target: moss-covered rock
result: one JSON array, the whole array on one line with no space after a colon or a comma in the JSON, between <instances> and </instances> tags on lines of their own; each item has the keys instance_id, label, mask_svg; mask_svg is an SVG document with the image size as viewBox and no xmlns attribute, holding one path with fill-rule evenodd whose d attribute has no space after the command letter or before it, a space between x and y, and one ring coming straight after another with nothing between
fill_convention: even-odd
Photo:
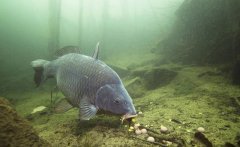
<instances>
[{"instance_id":1,"label":"moss-covered rock","mask_svg":"<svg viewBox=\"0 0 240 147\"><path fill-rule=\"evenodd\" d=\"M117 71L115 72L119 74L118 75L122 78L127 76L128 74L129 76L129 72L128 69L126 69L122 67L111 64L107 64L115 71Z\"/></svg>"},{"instance_id":2,"label":"moss-covered rock","mask_svg":"<svg viewBox=\"0 0 240 147\"><path fill-rule=\"evenodd\" d=\"M188 64L196 64L200 65L215 64L220 64L231 63L235 61L236 57L240 55L240 45L239 41L240 37L240 0L231 0L227 1L223 0L198 0L185 0L176 12L176 19L172 31L169 36L159 42L159 44L151 50L155 53L160 53L161 57L163 55L166 60L170 60L174 62L178 62Z\"/></svg>"},{"instance_id":3,"label":"moss-covered rock","mask_svg":"<svg viewBox=\"0 0 240 147\"><path fill-rule=\"evenodd\" d=\"M136 98L144 96L144 95L146 91L144 87L142 79L139 77L135 77L137 78L132 79L125 84L127 90L131 96L131 97Z\"/></svg>"},{"instance_id":4,"label":"moss-covered rock","mask_svg":"<svg viewBox=\"0 0 240 147\"><path fill-rule=\"evenodd\" d=\"M16 111L12 108L9 102L4 98L0 97L0 123L0 140L1 146L21 146L25 147L30 146L50 146L50 144L40 138L31 125L24 119L18 115Z\"/></svg>"},{"instance_id":5,"label":"moss-covered rock","mask_svg":"<svg viewBox=\"0 0 240 147\"><path fill-rule=\"evenodd\" d=\"M238 59L235 63L232 70L232 83L236 85L240 85L240 59Z\"/></svg>"},{"instance_id":6,"label":"moss-covered rock","mask_svg":"<svg viewBox=\"0 0 240 147\"><path fill-rule=\"evenodd\" d=\"M143 83L146 89L148 90L152 90L168 84L172 81L177 74L178 73L174 71L166 68L160 68L158 67L156 68L142 69L138 70L134 70L133 72L133 76L139 76L143 81Z\"/></svg>"},{"instance_id":7,"label":"moss-covered rock","mask_svg":"<svg viewBox=\"0 0 240 147\"><path fill-rule=\"evenodd\" d=\"M146 88L150 90L153 89L155 89L162 86L169 84L171 81L177 74L176 72L166 69L157 68L146 72L144 75L144 80Z\"/></svg>"}]
</instances>

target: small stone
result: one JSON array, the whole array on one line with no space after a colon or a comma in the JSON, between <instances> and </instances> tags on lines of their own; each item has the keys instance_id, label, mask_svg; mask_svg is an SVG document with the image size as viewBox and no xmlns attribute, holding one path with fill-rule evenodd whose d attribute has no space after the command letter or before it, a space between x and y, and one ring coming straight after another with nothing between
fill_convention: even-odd
<instances>
[{"instance_id":1,"label":"small stone","mask_svg":"<svg viewBox=\"0 0 240 147\"><path fill-rule=\"evenodd\" d=\"M142 133L141 130L137 129L138 130L135 130L136 135L140 135Z\"/></svg>"},{"instance_id":2,"label":"small stone","mask_svg":"<svg viewBox=\"0 0 240 147\"><path fill-rule=\"evenodd\" d=\"M143 134L147 134L147 130L145 129L141 129L141 133Z\"/></svg>"},{"instance_id":3,"label":"small stone","mask_svg":"<svg viewBox=\"0 0 240 147\"><path fill-rule=\"evenodd\" d=\"M139 110L138 114L141 115L144 113L140 111Z\"/></svg>"},{"instance_id":4,"label":"small stone","mask_svg":"<svg viewBox=\"0 0 240 147\"><path fill-rule=\"evenodd\" d=\"M134 129L137 130L139 128L140 124L139 123L135 123L137 124L134 124Z\"/></svg>"},{"instance_id":5,"label":"small stone","mask_svg":"<svg viewBox=\"0 0 240 147\"><path fill-rule=\"evenodd\" d=\"M185 130L189 133L193 132L189 129L187 129Z\"/></svg>"},{"instance_id":6,"label":"small stone","mask_svg":"<svg viewBox=\"0 0 240 147\"><path fill-rule=\"evenodd\" d=\"M163 140L162 142L168 146L171 146L173 143L169 141Z\"/></svg>"},{"instance_id":7,"label":"small stone","mask_svg":"<svg viewBox=\"0 0 240 147\"><path fill-rule=\"evenodd\" d=\"M48 107L43 106L39 106L39 107L34 108L32 112L31 113L31 114L35 114L34 113L43 111Z\"/></svg>"},{"instance_id":8,"label":"small stone","mask_svg":"<svg viewBox=\"0 0 240 147\"><path fill-rule=\"evenodd\" d=\"M160 131L160 132L165 133L169 132L168 131L167 127L166 127L162 125L161 124Z\"/></svg>"},{"instance_id":9,"label":"small stone","mask_svg":"<svg viewBox=\"0 0 240 147\"><path fill-rule=\"evenodd\" d=\"M147 141L151 142L155 142L155 139L153 137L149 136L147 139Z\"/></svg>"},{"instance_id":10,"label":"small stone","mask_svg":"<svg viewBox=\"0 0 240 147\"><path fill-rule=\"evenodd\" d=\"M199 127L198 126L197 131L202 133L206 131L205 130L203 127Z\"/></svg>"}]
</instances>

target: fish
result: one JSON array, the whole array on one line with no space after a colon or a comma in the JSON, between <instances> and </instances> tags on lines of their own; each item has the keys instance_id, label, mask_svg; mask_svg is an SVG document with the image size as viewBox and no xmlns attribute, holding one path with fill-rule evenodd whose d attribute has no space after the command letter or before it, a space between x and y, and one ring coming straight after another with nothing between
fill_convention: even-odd
<instances>
[{"instance_id":1,"label":"fish","mask_svg":"<svg viewBox=\"0 0 240 147\"><path fill-rule=\"evenodd\" d=\"M77 46L65 46L61 48L56 50L54 53L55 56L58 57L62 56L69 53L80 53L81 51L81 49Z\"/></svg>"},{"instance_id":2,"label":"fish","mask_svg":"<svg viewBox=\"0 0 240 147\"><path fill-rule=\"evenodd\" d=\"M98 111L105 111L115 115L121 115L124 120L133 118L137 116L137 114L132 99L128 93L121 80L117 73L106 64L102 61L98 59L99 49L99 43L97 43L93 56L89 56L81 54L75 53L70 53L62 56L55 60L49 61L41 59L38 59L31 62L31 65L35 71L34 80L36 85L38 86L49 78L56 78L57 87L63 94L66 98L69 105L79 108L79 116L81 120L88 120L92 118L96 115Z\"/></svg>"}]
</instances>

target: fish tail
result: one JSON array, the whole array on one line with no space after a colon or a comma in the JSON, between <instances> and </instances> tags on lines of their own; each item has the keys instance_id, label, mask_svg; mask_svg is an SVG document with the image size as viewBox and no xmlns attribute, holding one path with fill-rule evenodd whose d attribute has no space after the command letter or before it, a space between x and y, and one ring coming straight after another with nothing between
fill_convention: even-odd
<instances>
[{"instance_id":1,"label":"fish tail","mask_svg":"<svg viewBox=\"0 0 240 147\"><path fill-rule=\"evenodd\" d=\"M34 81L37 87L39 86L44 79L46 79L44 72L45 69L49 62L50 61L47 61L42 59L39 59L35 60L31 62L31 66L32 66L35 72L34 77Z\"/></svg>"}]
</instances>

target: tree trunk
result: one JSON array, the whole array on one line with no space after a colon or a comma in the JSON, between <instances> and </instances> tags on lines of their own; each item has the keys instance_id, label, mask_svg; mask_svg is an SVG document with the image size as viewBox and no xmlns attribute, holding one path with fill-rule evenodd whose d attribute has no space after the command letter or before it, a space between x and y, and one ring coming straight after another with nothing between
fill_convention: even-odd
<instances>
[{"instance_id":1,"label":"tree trunk","mask_svg":"<svg viewBox=\"0 0 240 147\"><path fill-rule=\"evenodd\" d=\"M102 34L101 41L101 48L105 48L105 44L107 44L107 32L109 17L108 5L110 1L106 0L103 1L102 14L102 24L101 22L102 26L102 31L101 36Z\"/></svg>"},{"instance_id":2,"label":"tree trunk","mask_svg":"<svg viewBox=\"0 0 240 147\"><path fill-rule=\"evenodd\" d=\"M48 45L48 49L51 55L53 55L56 50L59 49L59 44L60 28L60 23L61 7L61 0L49 0L49 34Z\"/></svg>"},{"instance_id":3,"label":"tree trunk","mask_svg":"<svg viewBox=\"0 0 240 147\"><path fill-rule=\"evenodd\" d=\"M79 20L78 25L78 46L81 48L83 46L82 41L83 43L82 37L83 31L82 26L83 28L83 10L84 6L83 8L84 2L84 0L79 0L79 15L78 22Z\"/></svg>"}]
</instances>

